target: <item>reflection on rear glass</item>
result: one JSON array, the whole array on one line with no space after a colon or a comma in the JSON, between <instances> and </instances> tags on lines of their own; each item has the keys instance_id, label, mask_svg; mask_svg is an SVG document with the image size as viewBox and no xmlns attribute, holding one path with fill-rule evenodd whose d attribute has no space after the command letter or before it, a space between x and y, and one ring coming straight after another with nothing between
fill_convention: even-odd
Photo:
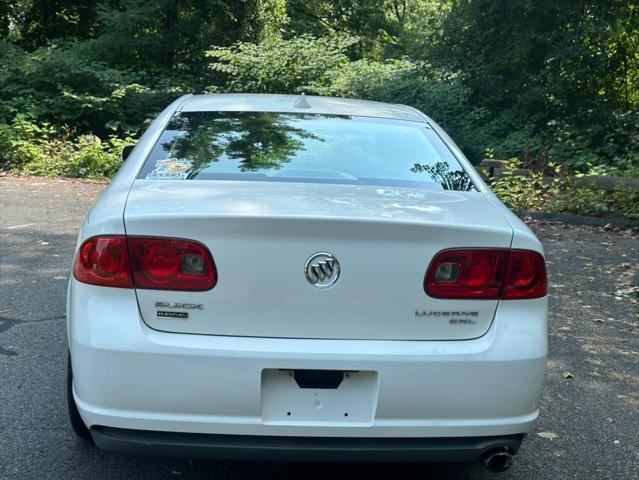
<instances>
[{"instance_id":1,"label":"reflection on rear glass","mask_svg":"<svg viewBox=\"0 0 639 480\"><path fill-rule=\"evenodd\" d=\"M139 177L143 179L200 180L214 179L260 181L276 181L400 186L449 190L475 190L471 180L436 133L426 123L388 119L329 115L256 112L191 112L177 115L170 122L148 159Z\"/></svg>"}]
</instances>

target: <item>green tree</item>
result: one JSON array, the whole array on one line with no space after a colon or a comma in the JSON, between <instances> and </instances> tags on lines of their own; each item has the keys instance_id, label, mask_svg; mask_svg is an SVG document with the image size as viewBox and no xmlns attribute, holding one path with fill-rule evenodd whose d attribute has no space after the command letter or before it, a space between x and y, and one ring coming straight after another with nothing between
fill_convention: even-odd
<instances>
[{"instance_id":1,"label":"green tree","mask_svg":"<svg viewBox=\"0 0 639 480\"><path fill-rule=\"evenodd\" d=\"M25 6L21 2L14 0L6 0L0 3L0 42L5 41L16 42L19 38L20 31L18 27L22 24L23 20Z\"/></svg>"},{"instance_id":2,"label":"green tree","mask_svg":"<svg viewBox=\"0 0 639 480\"><path fill-rule=\"evenodd\" d=\"M269 93L298 93L314 89L321 85L331 84L333 71L349 63L346 50L358 40L348 37L341 37L314 39L310 36L301 36L289 40L273 39L260 43L241 42L229 47L212 49L207 54L212 61L210 65L211 74L210 91Z\"/></svg>"},{"instance_id":3,"label":"green tree","mask_svg":"<svg viewBox=\"0 0 639 480\"><path fill-rule=\"evenodd\" d=\"M196 88L204 87L199 81L208 62L205 57L205 51L212 45L228 45L241 39L243 20L247 7L246 3L229 0L157 0L153 2L142 0L121 0L114 5L103 7L98 15L103 28L93 43L94 55L115 67L141 69L151 73L167 74L180 77Z\"/></svg>"},{"instance_id":4,"label":"green tree","mask_svg":"<svg viewBox=\"0 0 639 480\"><path fill-rule=\"evenodd\" d=\"M383 43L390 38L389 33L392 29L392 24L387 15L387 0L288 0L288 8L291 34L296 35L308 34L316 37L333 36L337 35L342 36L358 37L361 41L352 49L355 56L371 55L379 58L383 49Z\"/></svg>"},{"instance_id":5,"label":"green tree","mask_svg":"<svg viewBox=\"0 0 639 480\"><path fill-rule=\"evenodd\" d=\"M287 0L252 0L247 3L246 13L243 20L244 24L242 37L244 41L260 42L281 39L285 27L289 20L287 13Z\"/></svg>"},{"instance_id":6,"label":"green tree","mask_svg":"<svg viewBox=\"0 0 639 480\"><path fill-rule=\"evenodd\" d=\"M22 14L20 20L20 44L30 50L49 45L56 41L73 39L84 40L90 38L95 34L97 26L97 10L98 0L31 0L27 2L15 2L16 8L18 3L22 4Z\"/></svg>"},{"instance_id":7,"label":"green tree","mask_svg":"<svg viewBox=\"0 0 639 480\"><path fill-rule=\"evenodd\" d=\"M613 161L629 152L623 148L623 142L612 138L609 133L623 130L625 116L620 111L635 108L639 82L634 81L639 71L638 55L639 23L638 6L633 2L614 0L603 2L584 0L577 2L558 2L547 0L451 0L450 10L442 21L442 38L433 52L434 61L460 72L464 83L472 90L471 104L488 108L493 117L494 131L505 154L518 154L529 149L533 156L546 153L562 161L587 155L605 161Z\"/></svg>"}]
</instances>

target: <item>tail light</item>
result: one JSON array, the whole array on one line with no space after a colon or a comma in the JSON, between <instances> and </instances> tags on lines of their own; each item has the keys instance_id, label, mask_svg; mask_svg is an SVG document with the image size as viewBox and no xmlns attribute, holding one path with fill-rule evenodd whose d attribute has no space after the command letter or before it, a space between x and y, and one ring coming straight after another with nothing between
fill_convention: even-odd
<instances>
[{"instance_id":1,"label":"tail light","mask_svg":"<svg viewBox=\"0 0 639 480\"><path fill-rule=\"evenodd\" d=\"M203 291L212 289L217 282L217 271L211 254L205 246L195 241L180 239L153 237L100 236L88 239L81 246L76 257L73 272L76 279L81 282L96 285L125 288L154 289L182 291Z\"/></svg>"},{"instance_id":2,"label":"tail light","mask_svg":"<svg viewBox=\"0 0 639 480\"><path fill-rule=\"evenodd\" d=\"M135 288L149 289L200 291L209 290L215 286L217 278L216 268L209 250L202 244L188 240L161 238L128 237L128 246Z\"/></svg>"},{"instance_id":3,"label":"tail light","mask_svg":"<svg viewBox=\"0 0 639 480\"><path fill-rule=\"evenodd\" d=\"M502 292L501 299L526 299L539 298L547 295L548 288L545 264L545 260L538 252L523 250L511 250L506 277Z\"/></svg>"},{"instance_id":4,"label":"tail light","mask_svg":"<svg viewBox=\"0 0 639 480\"><path fill-rule=\"evenodd\" d=\"M83 243L78 251L75 261L73 271L74 277L80 282L97 285L126 288L131 288L132 284L125 236L104 236L90 238Z\"/></svg>"},{"instance_id":5,"label":"tail light","mask_svg":"<svg viewBox=\"0 0 639 480\"><path fill-rule=\"evenodd\" d=\"M547 284L545 262L541 254L536 251L499 249L453 249L440 252L431 263L424 281L424 291L433 298L454 299L528 299L544 297L547 293Z\"/></svg>"}]
</instances>

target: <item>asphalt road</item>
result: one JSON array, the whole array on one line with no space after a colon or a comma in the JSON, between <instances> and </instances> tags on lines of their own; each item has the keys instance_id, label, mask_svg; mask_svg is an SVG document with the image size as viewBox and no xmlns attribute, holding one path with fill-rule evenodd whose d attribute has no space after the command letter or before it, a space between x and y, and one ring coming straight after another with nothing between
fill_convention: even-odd
<instances>
[{"instance_id":1,"label":"asphalt road","mask_svg":"<svg viewBox=\"0 0 639 480\"><path fill-rule=\"evenodd\" d=\"M23 178L0 177L0 479L45 478L139 479L354 478L381 475L399 478L482 479L494 476L477 465L348 465L219 463L196 461L129 457L101 452L76 438L68 426L65 398L65 366L67 350L65 331L65 292L78 225L92 201L104 184ZM512 469L496 478L511 479L639 479L639 307L620 291L634 284L639 271L639 239L627 233L588 227L574 227L548 223L532 223L547 248L551 289L549 369L542 402L541 417L531 435L526 439Z\"/></svg>"}]
</instances>

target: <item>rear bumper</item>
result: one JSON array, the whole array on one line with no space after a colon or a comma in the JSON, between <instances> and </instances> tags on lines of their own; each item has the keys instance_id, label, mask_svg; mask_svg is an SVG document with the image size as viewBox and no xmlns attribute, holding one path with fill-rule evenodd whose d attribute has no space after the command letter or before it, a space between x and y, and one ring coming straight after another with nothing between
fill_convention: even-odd
<instances>
[{"instance_id":1,"label":"rear bumper","mask_svg":"<svg viewBox=\"0 0 639 480\"><path fill-rule=\"evenodd\" d=\"M546 360L546 299L500 303L492 326L482 338L462 341L361 341L228 337L165 333L150 329L140 318L134 290L108 289L81 284L71 279L68 314L68 332L74 375L74 398L86 426L190 434L334 438L457 438L514 435L528 432L537 416ZM326 408L314 411L315 399L296 397L294 406L283 405L275 390L264 392L264 371L312 369L374 372L374 382L368 383L370 403L359 396L340 398L336 408L364 405L358 410L336 410L330 413L331 399L324 391L316 392Z\"/></svg>"},{"instance_id":2,"label":"rear bumper","mask_svg":"<svg viewBox=\"0 0 639 480\"><path fill-rule=\"evenodd\" d=\"M314 438L220 435L161 432L94 427L91 431L94 440L101 449L121 453L131 454L214 459L272 461L321 461L354 462L468 462L478 460L488 451L499 448L507 448L513 455L517 452L522 441L523 435L488 437L444 438Z\"/></svg>"}]
</instances>

